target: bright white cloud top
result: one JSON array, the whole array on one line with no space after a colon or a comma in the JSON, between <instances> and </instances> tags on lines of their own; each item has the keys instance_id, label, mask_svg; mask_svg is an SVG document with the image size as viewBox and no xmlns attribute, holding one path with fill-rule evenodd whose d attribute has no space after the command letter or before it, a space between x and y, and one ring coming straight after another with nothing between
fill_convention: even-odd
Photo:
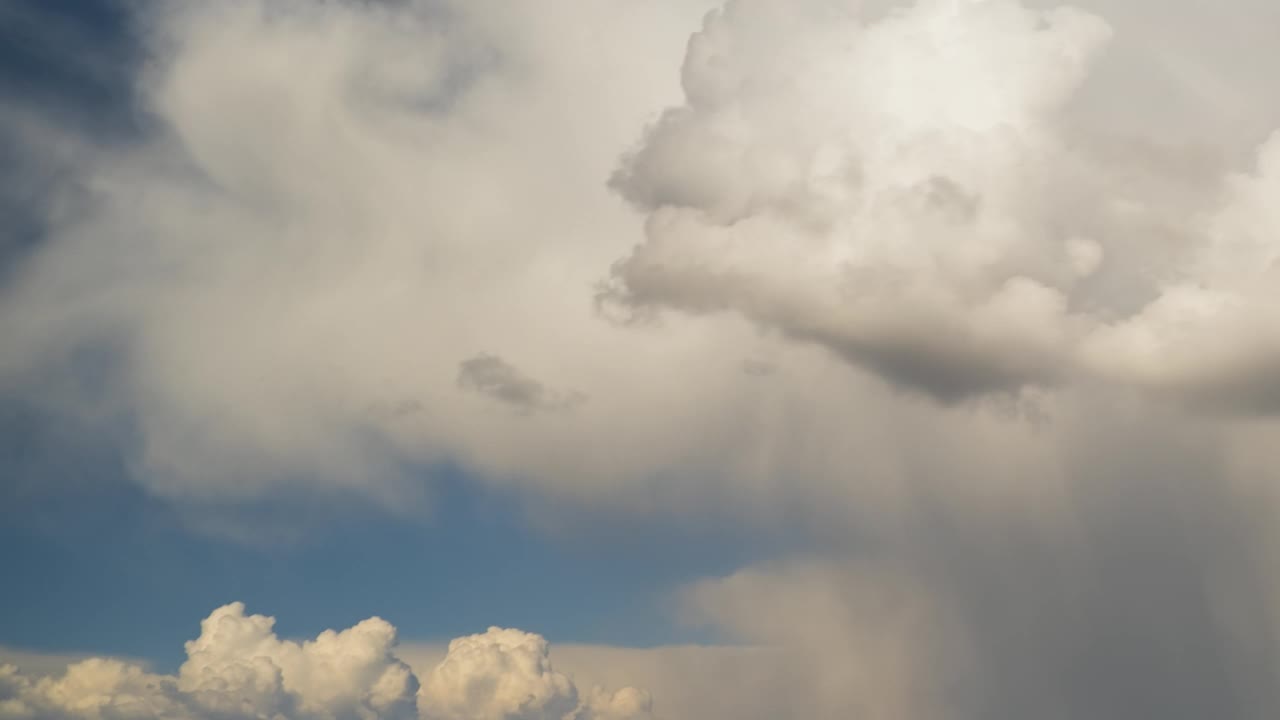
<instances>
[{"instance_id":1,"label":"bright white cloud top","mask_svg":"<svg viewBox=\"0 0 1280 720\"><path fill-rule=\"evenodd\" d=\"M558 499L626 505L698 473L705 498L752 506L769 498L783 474L830 491L860 465L892 476L897 444L868 438L897 414L918 432L994 434L1026 446L1024 422L911 400L916 393L949 405L1028 402L1050 413L1101 387L1219 413L1271 413L1270 264L1275 244L1273 141L1253 168L1220 169L1184 143L1110 134L1086 89L1114 33L1101 14L1066 7L1034 8L1012 0L925 0L890 11L818 0L797 3L731 2L697 25L697 3L462 4L237 2L150 8L154 58L140 90L160 129L143 143L111 148L13 120L32 145L69 164L88 198L50 216L52 239L5 292L0 378L9 388L30 387L42 404L87 420L128 416L139 425L134 465L149 491L176 502L222 508L275 496L359 497L386 508L413 507L425 491L404 468L454 462L491 481L522 483ZM70 359L92 350L104 358L106 386L84 387ZM644 212L643 225L609 188Z\"/></svg>"}]
</instances>

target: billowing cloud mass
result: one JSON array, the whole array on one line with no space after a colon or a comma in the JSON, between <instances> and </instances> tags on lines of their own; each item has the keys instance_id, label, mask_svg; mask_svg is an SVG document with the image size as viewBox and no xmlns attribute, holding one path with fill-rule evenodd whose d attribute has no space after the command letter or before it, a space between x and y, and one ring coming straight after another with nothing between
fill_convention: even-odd
<instances>
[{"instance_id":1,"label":"billowing cloud mass","mask_svg":"<svg viewBox=\"0 0 1280 720\"><path fill-rule=\"evenodd\" d=\"M137 81L139 136L117 144L0 111L3 128L67 180L40 210L47 232L0 285L0 391L118 443L133 481L154 498L221 517L263 503L357 501L411 514L431 499L433 468L446 466L487 489L513 489L572 539L578 512L695 523L712 514L747 533L765 527L808 551L695 584L682 597L689 617L761 652L742 665L751 683L653 670L708 718L822 718L1107 720L1277 717L1280 589L1270 558L1280 506L1280 284L1280 98L1271 88L1280 21L1273 1L1037 0L707 0L411 0L400 2L230 0L137 5L148 61ZM551 665L541 638L503 629L458 640L433 671L415 676L395 659L392 628L377 619L300 644L274 637L269 621L230 605L210 616L177 676L154 675L128 663L91 659L52 679L2 672L3 717L607 718L645 717L650 700L638 690L585 690Z\"/></svg>"},{"instance_id":2,"label":"billowing cloud mass","mask_svg":"<svg viewBox=\"0 0 1280 720\"><path fill-rule=\"evenodd\" d=\"M615 270L618 300L634 305L661 304L694 311L733 310L799 339L815 341L899 383L949 399L1056 378L1075 334L1068 294L1102 262L1103 249L1044 199L1046 193L1068 192L1066 149L1055 134L1054 117L1080 83L1091 57L1109 34L1104 21L1068 7L1039 13L1009 2L924 1L867 26L856 7L805 1L793 7L747 0L713 13L689 44L682 75L687 104L666 112L613 181L624 196L649 213L646 241Z\"/></svg>"},{"instance_id":3,"label":"billowing cloud mass","mask_svg":"<svg viewBox=\"0 0 1280 720\"><path fill-rule=\"evenodd\" d=\"M233 603L217 609L201 623L201 636L186 644L187 658L176 676L154 674L137 665L113 659L91 658L74 662L58 675L28 676L13 664L0 665L0 717L4 720L109 720L171 718L175 720L501 720L643 720L649 717L650 700L646 692L628 687L613 693L596 686L582 698L571 679L552 670L547 642L539 635L492 627L487 633L455 640L438 666L425 674L423 686L408 665L396 658L396 629L380 618L371 618L340 632L327 630L314 639L299 643L278 638L273 631L274 617L246 615L243 603Z\"/></svg>"},{"instance_id":4,"label":"billowing cloud mass","mask_svg":"<svg viewBox=\"0 0 1280 720\"><path fill-rule=\"evenodd\" d=\"M1276 370L1280 356L1280 339L1275 334L1275 276L1280 250L1280 220L1275 201L1280 194L1280 132L1262 145L1255 169L1228 178L1219 208L1200 222L1205 242L1191 253L1182 276L1170 280L1141 312L1093 336L1086 347L1093 364L1136 384L1175 394L1194 404L1218 410L1238 410L1272 415L1280 405L1280 377Z\"/></svg>"},{"instance_id":5,"label":"billowing cloud mass","mask_svg":"<svg viewBox=\"0 0 1280 720\"><path fill-rule=\"evenodd\" d=\"M1013 0L900 4L731 2L705 16L696 3L599 0L549 10L533 3L235 3L141 6L138 21L152 47L137 89L149 132L118 146L15 121L29 151L55 157L73 181L47 210L48 239L13 272L0 304L0 381L7 392L117 439L139 484L173 503L224 508L293 496L353 499L408 513L431 495L416 468L462 466L483 482L518 483L550 498L615 507L700 503L738 513L766 512L781 493L820 512L896 494L919 462L902 438L923 438L938 467L974 478L1006 476L1011 463L969 451L990 445L1056 473L1059 425L1027 425L1105 395L1179 404L1171 414L1267 415L1272 404L1268 273L1274 140L1253 168L1224 169L1212 149L1100 128L1108 107L1089 92L1116 39L1102 8L1032 7ZM1233 153L1264 139L1224 139Z\"/></svg>"},{"instance_id":6,"label":"billowing cloud mass","mask_svg":"<svg viewBox=\"0 0 1280 720\"><path fill-rule=\"evenodd\" d=\"M394 659L391 650L396 638L393 626L375 617L339 633L328 631L301 645L278 639L272 630L274 618L244 615L244 605L237 603L218 609L201 623L202 636L186 644L187 659L178 672L178 688L203 708L231 715L248 712L319 717L410 717L415 714L414 697L418 684L408 667Z\"/></svg>"},{"instance_id":7,"label":"billowing cloud mass","mask_svg":"<svg viewBox=\"0 0 1280 720\"><path fill-rule=\"evenodd\" d=\"M425 717L434 720L560 720L567 717L576 720L641 720L649 717L651 700L646 692L630 687L611 693L597 686L581 695L570 678L555 671L550 662L547 643L541 636L510 629L490 628L486 633L455 639L449 644L447 654L428 677L421 694Z\"/></svg>"}]
</instances>

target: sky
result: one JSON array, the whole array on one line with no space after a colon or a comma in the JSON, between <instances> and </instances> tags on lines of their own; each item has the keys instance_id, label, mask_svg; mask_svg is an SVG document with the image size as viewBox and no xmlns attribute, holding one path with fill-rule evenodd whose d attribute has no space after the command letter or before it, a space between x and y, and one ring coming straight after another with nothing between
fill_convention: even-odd
<instances>
[{"instance_id":1,"label":"sky","mask_svg":"<svg viewBox=\"0 0 1280 720\"><path fill-rule=\"evenodd\" d=\"M613 720L1273 718L1280 710L1280 578L1275 563L1280 457L1280 98L1272 90L1280 7L1262 0L796 0L226 0L0 0L0 582L0 720Z\"/></svg>"}]
</instances>

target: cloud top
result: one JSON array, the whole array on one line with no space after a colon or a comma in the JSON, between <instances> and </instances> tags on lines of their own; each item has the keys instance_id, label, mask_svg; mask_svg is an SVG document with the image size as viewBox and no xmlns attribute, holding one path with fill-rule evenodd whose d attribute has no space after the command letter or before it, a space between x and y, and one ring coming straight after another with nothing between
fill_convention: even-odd
<instances>
[{"instance_id":1,"label":"cloud top","mask_svg":"<svg viewBox=\"0 0 1280 720\"><path fill-rule=\"evenodd\" d=\"M395 655L396 629L384 620L373 617L342 631L327 630L304 643L280 639L273 631L274 617L247 614L241 602L220 607L201 622L201 635L186 644L187 658L175 676L153 674L136 665L102 657L73 662L60 676L26 676L15 665L0 665L0 719L8 720L420 720L643 720L649 717L648 694L630 687L613 693L595 687L581 699L573 681L551 669L548 643L539 635L492 627L487 633L454 640L445 659L420 683L413 671Z\"/></svg>"}]
</instances>

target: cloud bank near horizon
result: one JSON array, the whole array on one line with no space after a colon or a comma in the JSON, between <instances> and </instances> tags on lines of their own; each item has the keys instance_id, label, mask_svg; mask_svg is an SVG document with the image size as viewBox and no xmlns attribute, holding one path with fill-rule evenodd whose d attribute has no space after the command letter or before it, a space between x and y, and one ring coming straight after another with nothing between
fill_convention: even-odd
<instances>
[{"instance_id":1,"label":"cloud bank near horizon","mask_svg":"<svg viewBox=\"0 0 1280 720\"><path fill-rule=\"evenodd\" d=\"M116 659L95 657L73 661L63 672L30 676L13 664L0 664L0 718L7 720L81 720L170 718L174 720L407 720L647 720L652 702L646 692L628 686L612 693L596 685L580 692L572 680L552 668L547 641L540 636L511 629L496 628L452 641L443 659L420 679L396 654L396 628L380 618L371 618L343 631L328 630L302 643L278 639L273 630L274 618L247 614L243 603L231 603L215 610L201 622L201 636L185 644L187 657L175 676L150 673L141 666Z\"/></svg>"}]
</instances>

